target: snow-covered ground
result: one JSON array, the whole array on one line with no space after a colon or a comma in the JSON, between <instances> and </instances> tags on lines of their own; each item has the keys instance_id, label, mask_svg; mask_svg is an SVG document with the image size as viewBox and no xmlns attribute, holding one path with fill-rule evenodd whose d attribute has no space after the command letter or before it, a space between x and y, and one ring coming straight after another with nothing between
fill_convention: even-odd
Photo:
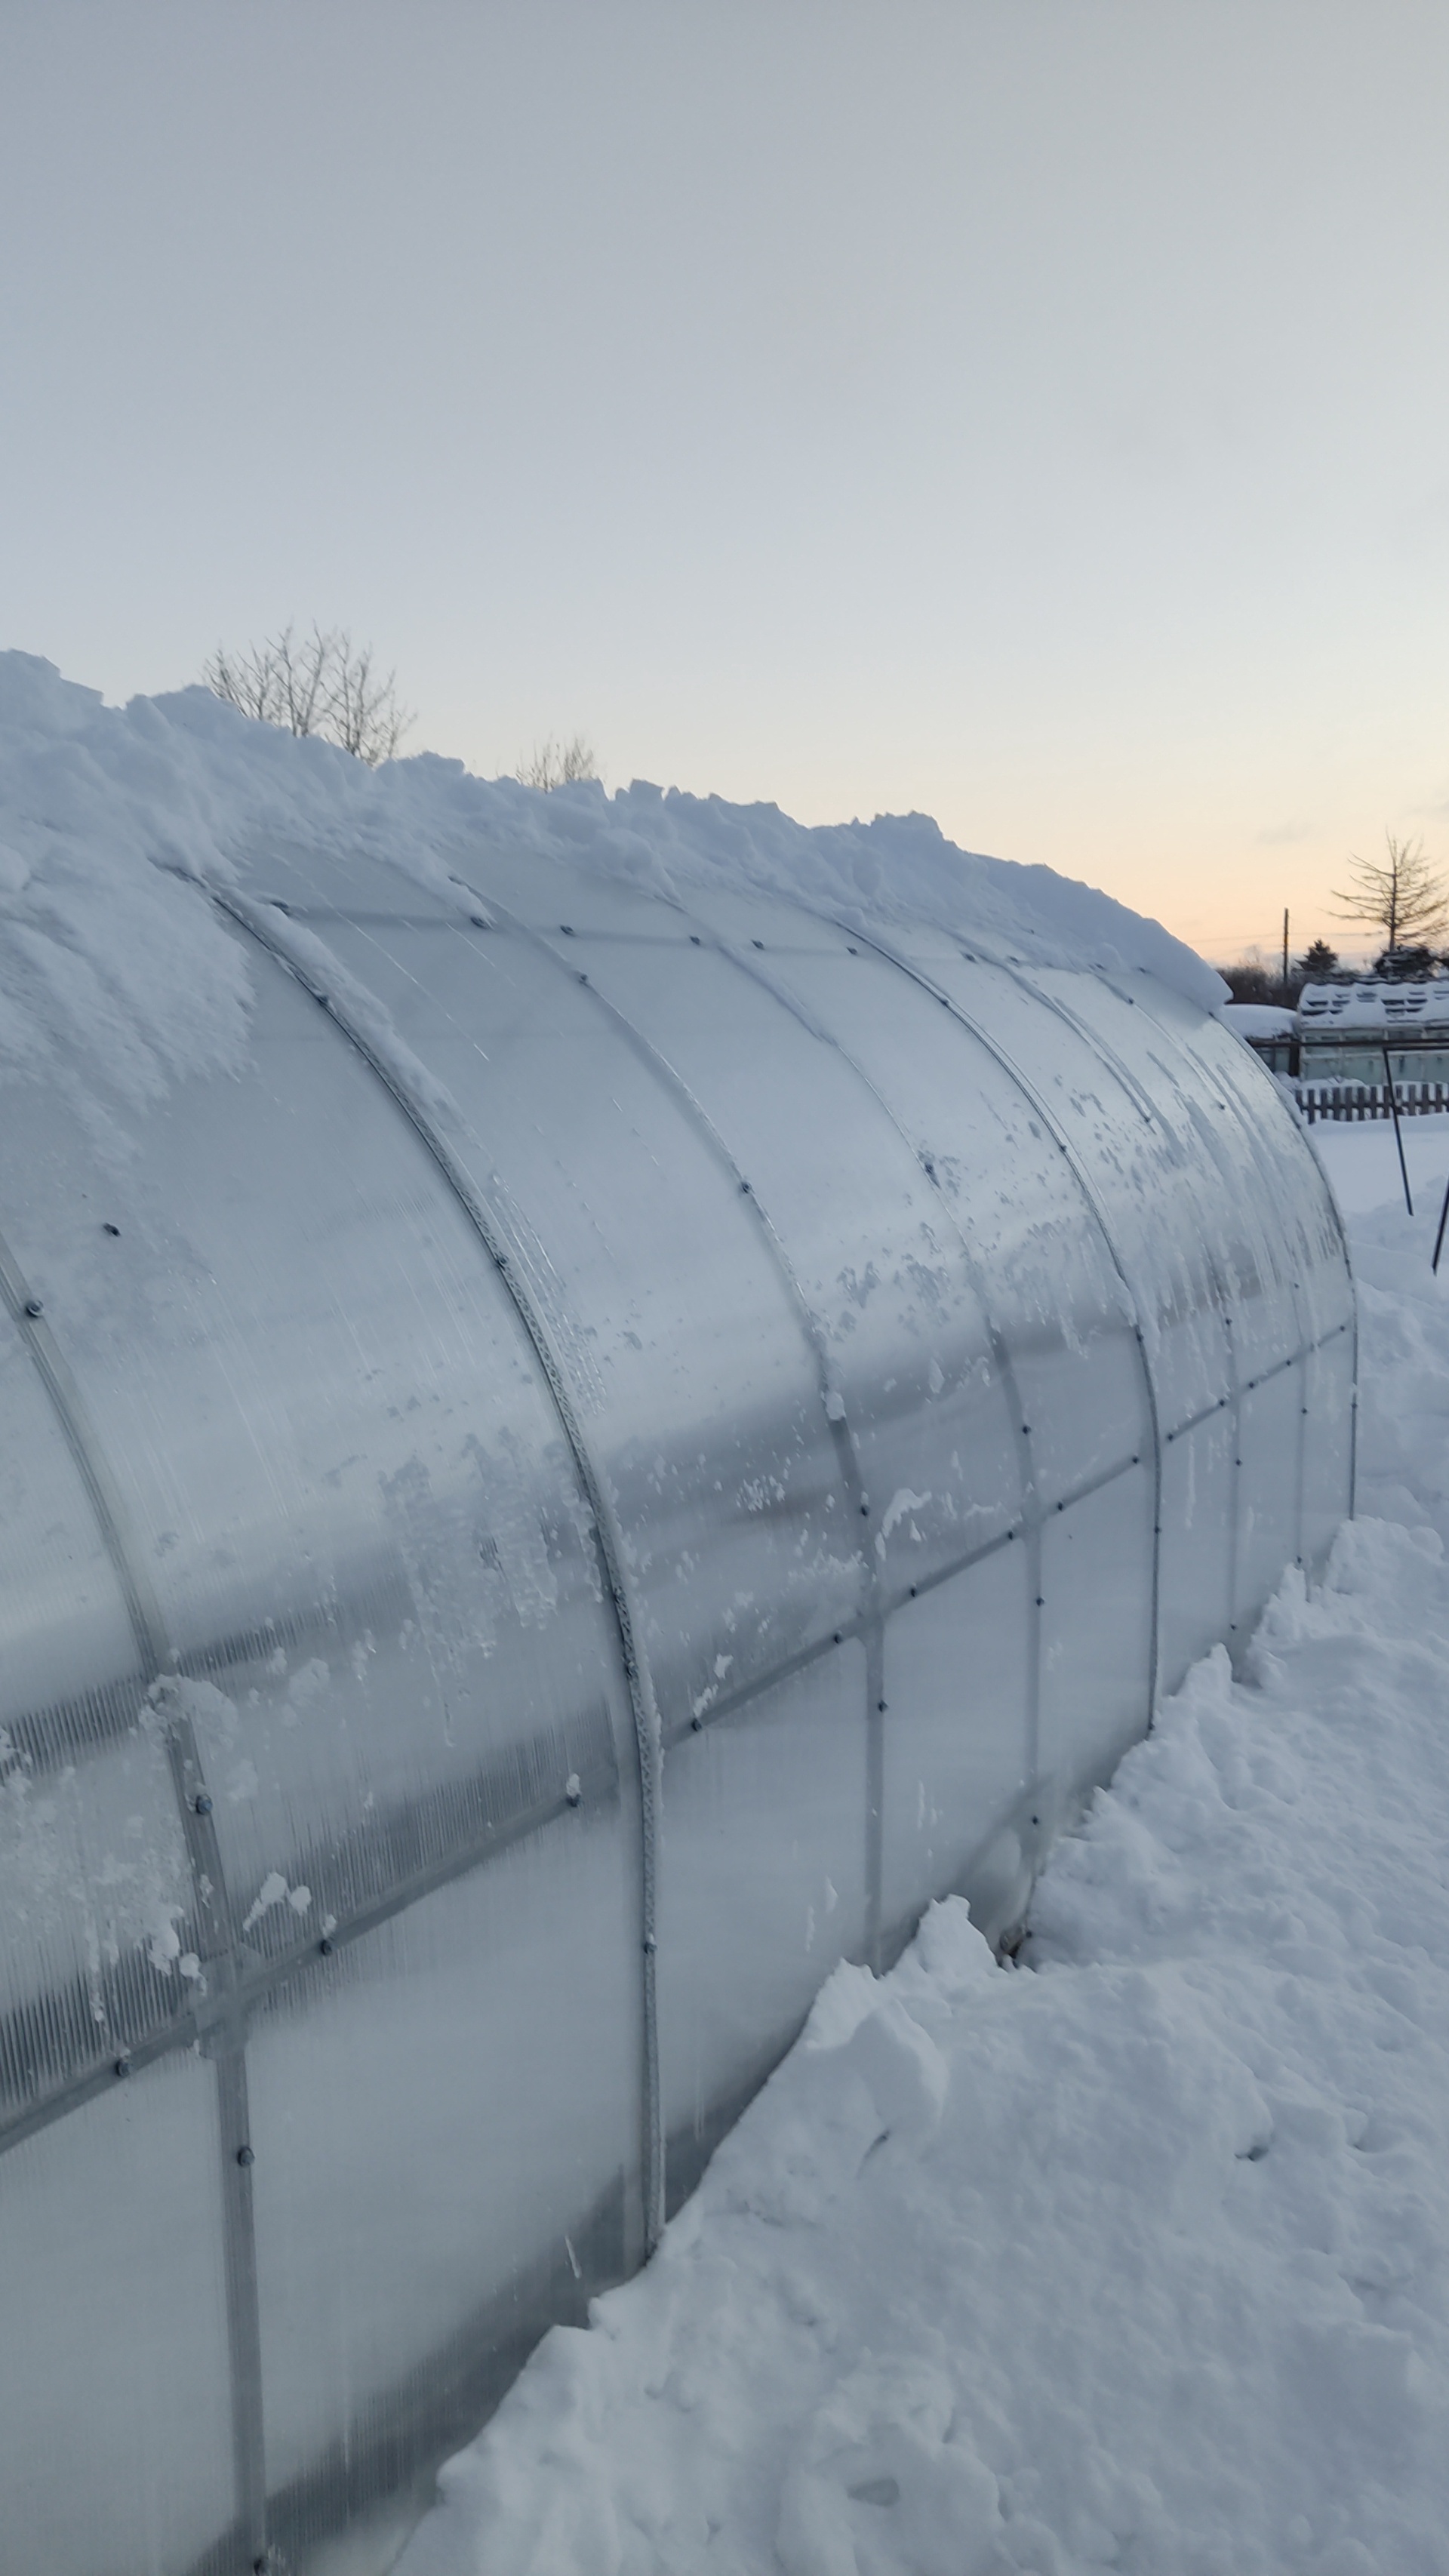
<instances>
[{"instance_id":1,"label":"snow-covered ground","mask_svg":"<svg viewBox=\"0 0 1449 2576\"><path fill-rule=\"evenodd\" d=\"M551 2334L487 2431L444 2472L443 2499L402 2557L406 2576L1048 2576L1113 2566L1138 2576L1421 2575L1449 2570L1449 1575L1449 1268L1433 1283L1428 1253L1449 1157L1449 1120L1405 1127L1418 1215L1405 1215L1387 1126L1314 1130L1351 1221L1362 1304L1361 1521L1341 1533L1323 1583L1285 1582L1236 1681L1221 1651L1202 1663L1045 1874L1021 1964L997 1967L958 1900L936 1907L891 1977L837 1970L801 2042L727 2141L646 2275L598 2302L592 2328Z\"/></svg>"}]
</instances>

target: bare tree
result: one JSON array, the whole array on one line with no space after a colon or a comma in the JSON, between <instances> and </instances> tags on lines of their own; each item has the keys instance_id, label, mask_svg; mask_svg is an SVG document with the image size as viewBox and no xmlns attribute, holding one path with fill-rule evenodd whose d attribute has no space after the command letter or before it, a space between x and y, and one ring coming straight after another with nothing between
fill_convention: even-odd
<instances>
[{"instance_id":1,"label":"bare tree","mask_svg":"<svg viewBox=\"0 0 1449 2576\"><path fill-rule=\"evenodd\" d=\"M415 717L398 701L395 670L383 678L375 670L372 644L354 649L349 632L321 629L314 623L309 635L299 641L291 623L277 636L236 654L221 646L203 666L202 678L215 694L245 714L304 736L315 734L342 747L371 766L394 756Z\"/></svg>"},{"instance_id":2,"label":"bare tree","mask_svg":"<svg viewBox=\"0 0 1449 2576\"><path fill-rule=\"evenodd\" d=\"M370 766L395 756L402 738L415 719L397 700L395 669L383 678L375 672L371 644L353 651L347 634L338 637L330 716L331 738Z\"/></svg>"},{"instance_id":3,"label":"bare tree","mask_svg":"<svg viewBox=\"0 0 1449 2576\"><path fill-rule=\"evenodd\" d=\"M248 647L244 653L232 653L222 646L202 665L202 679L215 694L249 718L275 723L286 723L274 649L270 644L263 647Z\"/></svg>"},{"instance_id":4,"label":"bare tree","mask_svg":"<svg viewBox=\"0 0 1449 2576\"><path fill-rule=\"evenodd\" d=\"M583 735L576 734L566 742L557 743L551 735L540 745L536 745L532 757L521 763L516 773L521 783L548 792L562 785L595 779L598 775L594 751Z\"/></svg>"},{"instance_id":5,"label":"bare tree","mask_svg":"<svg viewBox=\"0 0 1449 2576\"><path fill-rule=\"evenodd\" d=\"M1431 867L1420 841L1402 842L1386 833L1386 859L1382 863L1350 857L1350 887L1333 895L1340 918L1386 932L1388 952L1441 940L1449 926L1449 899L1443 877Z\"/></svg>"}]
</instances>

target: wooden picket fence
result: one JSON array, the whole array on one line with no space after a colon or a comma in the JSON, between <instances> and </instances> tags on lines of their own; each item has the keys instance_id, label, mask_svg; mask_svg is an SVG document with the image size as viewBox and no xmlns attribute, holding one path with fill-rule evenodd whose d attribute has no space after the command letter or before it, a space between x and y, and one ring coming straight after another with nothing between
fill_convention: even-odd
<instances>
[{"instance_id":1,"label":"wooden picket fence","mask_svg":"<svg viewBox=\"0 0 1449 2576\"><path fill-rule=\"evenodd\" d=\"M1308 1122L1388 1119L1392 1115L1389 1084L1300 1084L1294 1085L1297 1102ZM1449 1109L1449 1086L1443 1082L1397 1081L1392 1090L1400 1118L1416 1115L1442 1113Z\"/></svg>"}]
</instances>

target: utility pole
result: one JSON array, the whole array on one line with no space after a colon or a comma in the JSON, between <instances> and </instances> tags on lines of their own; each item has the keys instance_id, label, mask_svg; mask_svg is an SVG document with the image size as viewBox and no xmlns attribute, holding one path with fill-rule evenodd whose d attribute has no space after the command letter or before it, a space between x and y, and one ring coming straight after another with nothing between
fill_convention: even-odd
<instances>
[{"instance_id":1,"label":"utility pole","mask_svg":"<svg viewBox=\"0 0 1449 2576\"><path fill-rule=\"evenodd\" d=\"M1282 957L1282 982L1286 992L1289 973L1289 910L1285 907L1283 918Z\"/></svg>"}]
</instances>

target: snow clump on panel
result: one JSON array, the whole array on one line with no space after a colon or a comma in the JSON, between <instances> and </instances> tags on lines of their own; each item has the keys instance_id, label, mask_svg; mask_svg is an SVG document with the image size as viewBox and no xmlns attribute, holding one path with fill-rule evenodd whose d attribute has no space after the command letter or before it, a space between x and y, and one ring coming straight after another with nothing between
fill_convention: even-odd
<instances>
[{"instance_id":1,"label":"snow clump on panel","mask_svg":"<svg viewBox=\"0 0 1449 2576\"><path fill-rule=\"evenodd\" d=\"M426 754L371 770L334 746L246 719L199 686L115 709L29 654L0 653L0 1077L36 1064L103 1071L123 1098L148 1099L180 1075L229 1069L244 1045L250 991L243 955L205 900L205 886L231 887L237 864L275 840L306 850L356 852L389 862L452 904L460 901L452 871L490 849L533 850L666 897L692 885L769 891L851 923L913 921L969 936L984 950L1042 963L1148 969L1210 1010L1223 999L1221 979L1164 930L1096 891L1050 871L964 853L919 814L809 830L767 804L745 807L637 783L611 796L595 781L543 794L512 779L479 780L457 762Z\"/></svg>"}]
</instances>

